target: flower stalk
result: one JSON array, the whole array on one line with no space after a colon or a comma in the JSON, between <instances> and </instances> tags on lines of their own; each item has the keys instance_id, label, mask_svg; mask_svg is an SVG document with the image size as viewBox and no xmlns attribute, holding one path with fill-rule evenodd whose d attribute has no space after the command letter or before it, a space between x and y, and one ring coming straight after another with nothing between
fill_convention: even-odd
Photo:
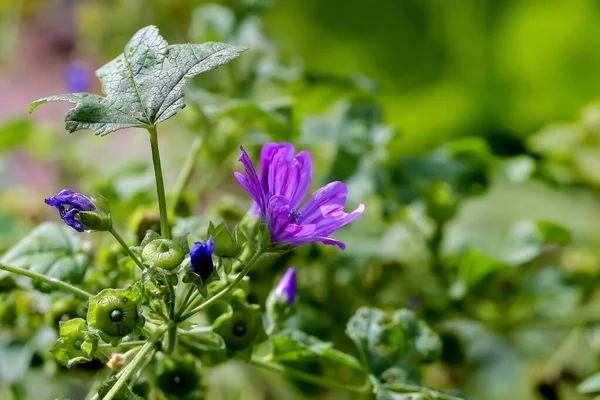
<instances>
[{"instance_id":1,"label":"flower stalk","mask_svg":"<svg viewBox=\"0 0 600 400\"><path fill-rule=\"evenodd\" d=\"M174 326L174 323L170 322L169 323L159 327L151 336L142 347L131 362L119 373L119 377L113 386L103 399L104 400L113 400L139 366L145 362L146 355L151 351L156 343L161 340L165 333Z\"/></svg>"},{"instance_id":2,"label":"flower stalk","mask_svg":"<svg viewBox=\"0 0 600 400\"><path fill-rule=\"evenodd\" d=\"M150 141L152 154L153 166L155 174L157 194L159 206L161 231L161 235L165 238L170 239L170 230L168 222L166 199L162 169L158 141L157 131L156 127L148 127L148 131L150 135Z\"/></svg>"},{"instance_id":3,"label":"flower stalk","mask_svg":"<svg viewBox=\"0 0 600 400\"><path fill-rule=\"evenodd\" d=\"M134 254L120 234L113 228L115 227L111 227L109 231L129 256L136 264L141 270L145 270L145 267L139 258Z\"/></svg>"},{"instance_id":4,"label":"flower stalk","mask_svg":"<svg viewBox=\"0 0 600 400\"><path fill-rule=\"evenodd\" d=\"M0 264L0 270L4 270L18 275L24 276L55 287L60 290L73 294L83 299L87 300L94 295L90 293L55 278L51 278L47 276L24 269L8 265Z\"/></svg>"}]
</instances>

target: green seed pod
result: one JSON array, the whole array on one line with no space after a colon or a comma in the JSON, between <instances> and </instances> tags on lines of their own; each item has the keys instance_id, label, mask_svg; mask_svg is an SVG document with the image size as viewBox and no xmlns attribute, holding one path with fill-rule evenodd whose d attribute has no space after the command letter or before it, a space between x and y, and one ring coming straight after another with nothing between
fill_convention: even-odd
<instances>
[{"instance_id":1,"label":"green seed pod","mask_svg":"<svg viewBox=\"0 0 600 400\"><path fill-rule=\"evenodd\" d=\"M241 301L240 299L234 298L229 311L225 314L216 319L213 325L215 332L222 336L229 351L234 352L243 350L255 343L262 341L266 336L263 325L260 309L257 305L251 305Z\"/></svg>"},{"instance_id":2,"label":"green seed pod","mask_svg":"<svg viewBox=\"0 0 600 400\"><path fill-rule=\"evenodd\" d=\"M156 381L157 385L168 398L178 399L185 398L194 392L201 389L201 377L194 357L190 355L184 356L166 357L157 365L156 372Z\"/></svg>"},{"instance_id":3,"label":"green seed pod","mask_svg":"<svg viewBox=\"0 0 600 400\"><path fill-rule=\"evenodd\" d=\"M185 256L184 252L181 246L174 241L167 239L156 239L145 245L142 251L142 256L145 261L149 262L154 266L168 270L175 268L181 264Z\"/></svg>"},{"instance_id":4,"label":"green seed pod","mask_svg":"<svg viewBox=\"0 0 600 400\"><path fill-rule=\"evenodd\" d=\"M105 289L95 296L91 298L87 317L89 325L93 328L98 330L103 334L108 336L108 340L103 337L104 341L111 341L114 338L121 338L133 332L135 328L142 328L144 320L140 314L137 302L139 295L131 289Z\"/></svg>"}]
</instances>

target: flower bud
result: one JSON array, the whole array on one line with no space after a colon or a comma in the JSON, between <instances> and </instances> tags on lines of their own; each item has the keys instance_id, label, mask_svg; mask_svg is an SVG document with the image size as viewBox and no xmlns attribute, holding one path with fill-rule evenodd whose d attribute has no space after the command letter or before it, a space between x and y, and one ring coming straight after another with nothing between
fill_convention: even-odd
<instances>
[{"instance_id":1,"label":"flower bud","mask_svg":"<svg viewBox=\"0 0 600 400\"><path fill-rule=\"evenodd\" d=\"M168 270L175 268L181 264L185 256L184 252L179 244L172 240L160 238L162 239L156 239L145 245L142 251L142 256L144 260L149 262L154 266Z\"/></svg>"},{"instance_id":2,"label":"flower bud","mask_svg":"<svg viewBox=\"0 0 600 400\"><path fill-rule=\"evenodd\" d=\"M291 312L293 303L295 302L297 289L296 288L296 272L294 268L290 266L275 288L269 295L267 301L267 310L272 322L276 324L286 319Z\"/></svg>"},{"instance_id":3,"label":"flower bud","mask_svg":"<svg viewBox=\"0 0 600 400\"><path fill-rule=\"evenodd\" d=\"M294 303L296 296L297 287L296 282L296 272L294 268L290 267L286 272L275 289L275 296L278 298L284 298L289 306Z\"/></svg>"},{"instance_id":4,"label":"flower bud","mask_svg":"<svg viewBox=\"0 0 600 400\"><path fill-rule=\"evenodd\" d=\"M215 244L213 238L209 237L206 243L199 242L195 242L190 251L191 271L200 276L205 283L214 271L214 265L212 255L215 249Z\"/></svg>"},{"instance_id":5,"label":"flower bud","mask_svg":"<svg viewBox=\"0 0 600 400\"><path fill-rule=\"evenodd\" d=\"M79 232L84 232L84 230L101 231L105 231L110 230L112 223L110 213L105 213L98 208L94 200L81 193L76 192L69 189L64 189L56 195L49 198L45 199L45 203L58 209L60 216L67 225Z\"/></svg>"},{"instance_id":6,"label":"flower bud","mask_svg":"<svg viewBox=\"0 0 600 400\"><path fill-rule=\"evenodd\" d=\"M124 365L126 360L126 356L124 354L120 353L112 353L112 354L109 360L106 365L110 368L114 370L120 370Z\"/></svg>"}]
</instances>

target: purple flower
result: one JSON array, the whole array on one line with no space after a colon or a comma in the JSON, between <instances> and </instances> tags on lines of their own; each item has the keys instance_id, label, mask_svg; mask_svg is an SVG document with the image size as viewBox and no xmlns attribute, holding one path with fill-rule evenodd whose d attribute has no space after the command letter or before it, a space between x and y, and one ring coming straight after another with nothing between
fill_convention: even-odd
<instances>
[{"instance_id":1,"label":"purple flower","mask_svg":"<svg viewBox=\"0 0 600 400\"><path fill-rule=\"evenodd\" d=\"M302 151L295 155L294 145L288 143L268 143L263 146L261 153L261 172L259 177L250 158L242 146L240 160L245 168L246 175L236 171L235 177L254 200L253 210L269 225L272 243L287 243L295 246L318 241L328 245L336 245L344 250L345 243L328 237L341 227L355 220L364 212L364 205L360 204L357 209L348 214L344 210L347 193L347 185L338 181L330 183L317 190L301 207L302 202L308 193L312 180L312 160L309 152Z\"/></svg>"},{"instance_id":2,"label":"purple flower","mask_svg":"<svg viewBox=\"0 0 600 400\"><path fill-rule=\"evenodd\" d=\"M191 271L195 273L201 277L203 281L207 280L213 272L214 268L212 257L215 248L215 244L213 238L209 237L206 243L199 242L195 242L190 251L191 267Z\"/></svg>"},{"instance_id":3,"label":"purple flower","mask_svg":"<svg viewBox=\"0 0 600 400\"><path fill-rule=\"evenodd\" d=\"M279 282L275 289L275 296L278 298L285 298L288 305L294 304L295 299L297 290L296 279L296 272L294 268L290 267Z\"/></svg>"},{"instance_id":4,"label":"purple flower","mask_svg":"<svg viewBox=\"0 0 600 400\"><path fill-rule=\"evenodd\" d=\"M65 69L64 73L64 77L65 81L68 91L73 92L89 92L91 88L91 80L92 74L90 69L85 63L76 61L72 63Z\"/></svg>"},{"instance_id":5,"label":"purple flower","mask_svg":"<svg viewBox=\"0 0 600 400\"><path fill-rule=\"evenodd\" d=\"M60 216L67 225L79 232L84 232L84 227L80 220L76 218L79 212L84 211L96 211L96 207L91 199L83 194L68 189L64 189L56 195L49 198L45 199L45 203L58 209Z\"/></svg>"}]
</instances>

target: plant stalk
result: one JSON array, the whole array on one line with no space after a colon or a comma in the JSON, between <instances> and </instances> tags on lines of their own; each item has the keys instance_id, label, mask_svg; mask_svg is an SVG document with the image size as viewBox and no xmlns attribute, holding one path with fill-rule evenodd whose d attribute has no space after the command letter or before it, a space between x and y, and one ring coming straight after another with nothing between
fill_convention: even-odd
<instances>
[{"instance_id":1,"label":"plant stalk","mask_svg":"<svg viewBox=\"0 0 600 400\"><path fill-rule=\"evenodd\" d=\"M24 269L16 267L0 264L0 270L4 270L18 275L25 276L32 279L48 284L57 288L63 291L68 292L86 300L87 300L94 295L83 290L55 278L51 278L47 276Z\"/></svg>"},{"instance_id":2,"label":"plant stalk","mask_svg":"<svg viewBox=\"0 0 600 400\"><path fill-rule=\"evenodd\" d=\"M143 272L144 268L145 270L145 267L141 261L131 250L120 234L113 228L115 227L111 227L109 231L113 236L119 243L129 256Z\"/></svg>"},{"instance_id":3,"label":"plant stalk","mask_svg":"<svg viewBox=\"0 0 600 400\"><path fill-rule=\"evenodd\" d=\"M126 384L131 375L137 370L138 366L145 362L146 355L152 350L154 346L173 325L174 327L174 323L168 323L158 328L151 336L142 347L131 362L122 370L118 379L110 390L102 400L113 400L115 397Z\"/></svg>"},{"instance_id":4,"label":"plant stalk","mask_svg":"<svg viewBox=\"0 0 600 400\"><path fill-rule=\"evenodd\" d=\"M157 131L156 126L147 128L150 135L150 141L152 154L153 166L155 174L157 194L159 206L161 231L161 235L170 240L170 231L168 221L166 201L164 183L161 163L159 149Z\"/></svg>"}]
</instances>

